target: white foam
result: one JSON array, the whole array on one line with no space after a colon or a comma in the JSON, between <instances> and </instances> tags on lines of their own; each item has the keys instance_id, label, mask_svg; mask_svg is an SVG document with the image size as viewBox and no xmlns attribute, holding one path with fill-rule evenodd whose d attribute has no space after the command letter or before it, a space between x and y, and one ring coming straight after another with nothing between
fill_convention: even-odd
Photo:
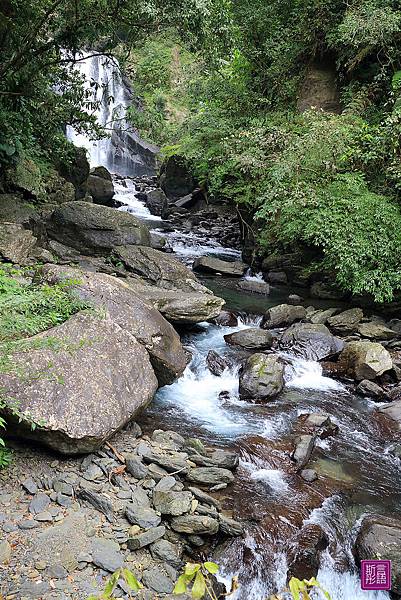
<instances>
[{"instance_id":1,"label":"white foam","mask_svg":"<svg viewBox=\"0 0 401 600\"><path fill-rule=\"evenodd\" d=\"M346 391L346 389L341 383L323 375L323 370L321 365L317 362L285 355L286 359L292 362L286 366L286 386L290 388L307 389L325 391Z\"/></svg>"}]
</instances>

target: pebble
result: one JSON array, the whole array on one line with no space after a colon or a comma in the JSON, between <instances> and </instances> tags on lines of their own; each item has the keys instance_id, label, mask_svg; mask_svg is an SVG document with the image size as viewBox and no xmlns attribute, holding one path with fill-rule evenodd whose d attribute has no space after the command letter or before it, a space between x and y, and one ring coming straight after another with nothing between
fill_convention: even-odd
<instances>
[{"instance_id":1,"label":"pebble","mask_svg":"<svg viewBox=\"0 0 401 600\"><path fill-rule=\"evenodd\" d=\"M4 533L11 533L16 531L17 529L18 531L18 526L11 522L5 522L2 526Z\"/></svg>"},{"instance_id":2,"label":"pebble","mask_svg":"<svg viewBox=\"0 0 401 600\"><path fill-rule=\"evenodd\" d=\"M40 513L35 516L35 519L40 522L52 522L53 518L50 512L49 511L45 511Z\"/></svg>"},{"instance_id":3,"label":"pebble","mask_svg":"<svg viewBox=\"0 0 401 600\"><path fill-rule=\"evenodd\" d=\"M46 510L49 506L51 502L49 496L43 493L37 493L32 499L29 505L29 513L36 514L41 513Z\"/></svg>"},{"instance_id":4,"label":"pebble","mask_svg":"<svg viewBox=\"0 0 401 600\"><path fill-rule=\"evenodd\" d=\"M18 526L20 529L27 530L35 528L39 526L39 523L35 520L31 519L27 520L23 520L18 522Z\"/></svg>"}]
</instances>

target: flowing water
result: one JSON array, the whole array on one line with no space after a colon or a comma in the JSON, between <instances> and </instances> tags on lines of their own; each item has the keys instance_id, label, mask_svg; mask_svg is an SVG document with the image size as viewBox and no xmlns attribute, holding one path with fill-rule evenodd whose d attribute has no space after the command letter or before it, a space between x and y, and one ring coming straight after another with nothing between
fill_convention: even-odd
<instances>
[{"instance_id":1,"label":"flowing water","mask_svg":"<svg viewBox=\"0 0 401 600\"><path fill-rule=\"evenodd\" d=\"M268 307L283 301L288 292L273 289L269 297L257 297L238 290L234 281L212 278L205 283L226 299L228 308L242 310L237 327L225 327L204 323L182 339L192 353L192 359L182 377L171 385L160 389L154 402L144 417L144 426L170 428L190 436L199 438L218 446L237 449L241 457L235 483L219 494L224 508L246 524L246 535L228 542L216 555L225 579L237 574L241 585L233 600L263 600L271 593L284 589L287 577L287 554L296 533L305 524L316 523L322 526L331 541L322 558L318 579L334 600L387 600L390 596L384 592L362 592L351 550L362 516L369 512L401 514L401 462L387 450L393 441L389 433L384 434L374 416L375 404L354 395L343 384L323 375L321 365L283 354L286 366L284 390L273 403L257 404L241 401L238 392L238 372L243 353L226 345L224 335L243 328L259 326L261 315ZM152 216L138 197L134 181L128 179L116 182L116 199L124 204L120 209L137 215L159 232L163 230L176 256L190 265L196 256L208 254L232 260L239 258L238 250L224 248L214 240L183 232L167 230L161 219ZM339 428L338 435L319 441L309 466L317 471L319 478L311 486L297 475L290 457L295 435L303 431L301 415L314 412L326 413ZM120 131L128 100L121 76L114 74L113 66L96 59L81 62L80 70L87 78L102 82L103 88L114 93L112 104L101 101L98 117L101 123L110 123L124 141L124 132ZM117 150L112 138L94 144L70 129L69 136L77 144L89 148L92 165L102 164L121 175L137 175L140 170L132 151ZM211 348L226 357L231 365L220 377L213 375L206 366L206 357ZM245 278L261 280L261 275L248 272Z\"/></svg>"}]
</instances>

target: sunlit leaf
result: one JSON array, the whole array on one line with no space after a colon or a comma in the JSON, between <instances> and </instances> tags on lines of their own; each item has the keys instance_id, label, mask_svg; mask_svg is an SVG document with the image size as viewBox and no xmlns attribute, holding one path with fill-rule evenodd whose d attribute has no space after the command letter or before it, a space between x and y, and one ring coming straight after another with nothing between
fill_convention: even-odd
<instances>
[{"instance_id":1,"label":"sunlit leaf","mask_svg":"<svg viewBox=\"0 0 401 600\"><path fill-rule=\"evenodd\" d=\"M187 590L187 579L185 575L183 573L178 579L175 585L173 592L175 595L184 594Z\"/></svg>"},{"instance_id":2,"label":"sunlit leaf","mask_svg":"<svg viewBox=\"0 0 401 600\"><path fill-rule=\"evenodd\" d=\"M203 565L208 572L212 574L218 573L219 567L216 563L207 561L208 562L204 562Z\"/></svg>"},{"instance_id":3,"label":"sunlit leaf","mask_svg":"<svg viewBox=\"0 0 401 600\"><path fill-rule=\"evenodd\" d=\"M127 584L131 589L132 590L136 592L143 588L143 586L129 569L124 568L122 571L123 577Z\"/></svg>"},{"instance_id":4,"label":"sunlit leaf","mask_svg":"<svg viewBox=\"0 0 401 600\"><path fill-rule=\"evenodd\" d=\"M202 572L200 570L196 573L196 577L192 588L192 598L197 599L202 599L206 592L206 585L205 578Z\"/></svg>"}]
</instances>

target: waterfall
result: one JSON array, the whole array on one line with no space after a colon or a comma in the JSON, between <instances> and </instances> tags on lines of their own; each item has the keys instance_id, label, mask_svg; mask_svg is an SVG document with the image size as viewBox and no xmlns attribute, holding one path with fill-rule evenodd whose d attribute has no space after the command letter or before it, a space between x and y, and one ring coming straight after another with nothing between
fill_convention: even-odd
<instances>
[{"instance_id":1,"label":"waterfall","mask_svg":"<svg viewBox=\"0 0 401 600\"><path fill-rule=\"evenodd\" d=\"M97 105L94 113L99 124L106 129L107 135L99 140L93 140L88 136L78 132L71 126L67 126L67 137L74 145L83 147L87 149L91 167L104 166L111 172L124 176L131 176L154 175L156 170L156 155L158 148L142 140L132 126L126 119L126 111L132 101L132 93L127 83L122 76L119 64L117 59L89 52L82 52L82 59L74 65L74 71L82 76L89 101Z\"/></svg>"}]
</instances>

